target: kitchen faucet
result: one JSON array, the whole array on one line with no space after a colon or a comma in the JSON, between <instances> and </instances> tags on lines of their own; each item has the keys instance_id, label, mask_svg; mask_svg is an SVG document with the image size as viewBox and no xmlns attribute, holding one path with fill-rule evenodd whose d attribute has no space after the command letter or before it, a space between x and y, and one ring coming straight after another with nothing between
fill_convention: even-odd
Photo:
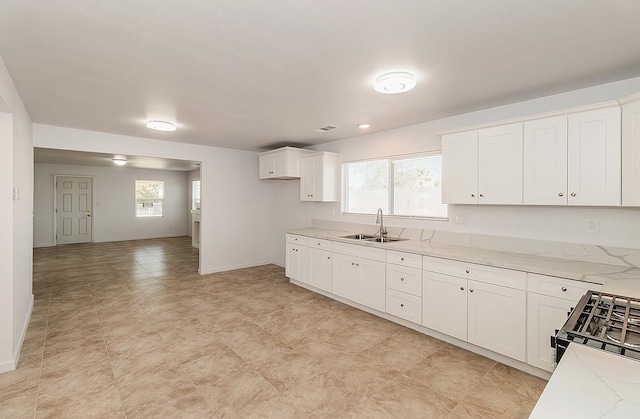
<instances>
[{"instance_id":1,"label":"kitchen faucet","mask_svg":"<svg viewBox=\"0 0 640 419\"><path fill-rule=\"evenodd\" d=\"M380 224L380 227L379 232L381 241L383 241L385 237L387 234L386 228L384 227L383 218L383 213L381 208L379 208L377 212L376 220L376 224Z\"/></svg>"}]
</instances>

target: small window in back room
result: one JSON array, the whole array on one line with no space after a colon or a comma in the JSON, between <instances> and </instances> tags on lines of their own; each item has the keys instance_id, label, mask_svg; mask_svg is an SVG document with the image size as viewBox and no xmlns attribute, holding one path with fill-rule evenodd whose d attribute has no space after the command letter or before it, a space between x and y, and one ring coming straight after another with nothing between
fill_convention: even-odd
<instances>
[{"instance_id":1,"label":"small window in back room","mask_svg":"<svg viewBox=\"0 0 640 419\"><path fill-rule=\"evenodd\" d=\"M159 217L163 216L164 186L164 181L135 180L135 199L136 217Z\"/></svg>"},{"instance_id":2,"label":"small window in back room","mask_svg":"<svg viewBox=\"0 0 640 419\"><path fill-rule=\"evenodd\" d=\"M200 210L200 180L193 180L192 183L192 210Z\"/></svg>"},{"instance_id":3,"label":"small window in back room","mask_svg":"<svg viewBox=\"0 0 640 419\"><path fill-rule=\"evenodd\" d=\"M343 167L343 195L342 210L346 213L373 214L380 208L387 214L399 216L428 218L435 219L447 219L448 214L447 205L442 203L441 198L442 169L441 164L442 160L440 152L427 154L404 156L367 161L345 163Z\"/></svg>"}]
</instances>

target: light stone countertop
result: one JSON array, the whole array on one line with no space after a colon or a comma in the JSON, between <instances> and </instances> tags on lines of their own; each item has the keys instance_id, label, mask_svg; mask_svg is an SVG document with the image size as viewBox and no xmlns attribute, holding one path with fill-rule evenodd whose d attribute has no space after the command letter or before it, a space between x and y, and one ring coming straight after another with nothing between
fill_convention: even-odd
<instances>
[{"instance_id":1,"label":"light stone countertop","mask_svg":"<svg viewBox=\"0 0 640 419\"><path fill-rule=\"evenodd\" d=\"M412 239L408 240L381 244L367 241L342 238L355 232L311 228L307 228L288 230L287 233L359 245L381 248L454 260L553 276L603 285L602 291L622 295L640 298L640 269L636 268L589 262L510 252L492 250L432 242L427 240Z\"/></svg>"},{"instance_id":2,"label":"light stone countertop","mask_svg":"<svg viewBox=\"0 0 640 419\"><path fill-rule=\"evenodd\" d=\"M579 418L583 419L596 418L637 418L640 414L640 362L583 345L571 343L568 347L531 414L529 419L566 418Z\"/></svg>"}]
</instances>

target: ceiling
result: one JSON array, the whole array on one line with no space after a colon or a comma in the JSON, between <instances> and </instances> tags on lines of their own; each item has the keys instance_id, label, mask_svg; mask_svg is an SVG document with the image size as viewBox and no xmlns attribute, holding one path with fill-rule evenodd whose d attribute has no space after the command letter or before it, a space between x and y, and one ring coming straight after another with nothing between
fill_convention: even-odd
<instances>
[{"instance_id":1,"label":"ceiling","mask_svg":"<svg viewBox=\"0 0 640 419\"><path fill-rule=\"evenodd\" d=\"M371 123L370 133L640 75L640 0L483 0L377 0L322 1L304 0L139 0L135 1L69 0L3 0L0 9L0 53L34 122L38 123L181 142L259 151L283 145L306 146L365 134L356 124ZM385 96L372 90L375 76L394 70L408 70L415 74L419 83L412 92ZM148 118L174 121L179 129L171 133L150 131L143 125ZM329 124L340 128L321 133L313 131Z\"/></svg>"}]
</instances>

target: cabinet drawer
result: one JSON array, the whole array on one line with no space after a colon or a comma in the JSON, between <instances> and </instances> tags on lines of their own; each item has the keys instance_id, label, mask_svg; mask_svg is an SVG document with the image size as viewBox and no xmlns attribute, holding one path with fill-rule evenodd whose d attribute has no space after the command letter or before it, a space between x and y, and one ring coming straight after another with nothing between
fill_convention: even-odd
<instances>
[{"instance_id":1,"label":"cabinet drawer","mask_svg":"<svg viewBox=\"0 0 640 419\"><path fill-rule=\"evenodd\" d=\"M423 256L423 270L442 274L455 276L478 281L522 290L526 290L527 281L525 272L487 266L464 262L460 262L446 259L436 258L428 256Z\"/></svg>"},{"instance_id":2,"label":"cabinet drawer","mask_svg":"<svg viewBox=\"0 0 640 419\"><path fill-rule=\"evenodd\" d=\"M297 245L307 246L308 238L308 237L297 235L291 234L287 234L286 237L286 242L288 243L299 244Z\"/></svg>"},{"instance_id":3,"label":"cabinet drawer","mask_svg":"<svg viewBox=\"0 0 640 419\"><path fill-rule=\"evenodd\" d=\"M544 295L571 300L576 302L589 290L599 291L602 286L598 284L589 283L562 278L529 273L528 276L528 291Z\"/></svg>"},{"instance_id":4,"label":"cabinet drawer","mask_svg":"<svg viewBox=\"0 0 640 419\"><path fill-rule=\"evenodd\" d=\"M422 269L422 256L415 254L401 252L388 250L387 253L387 263L391 263L404 266L415 268Z\"/></svg>"},{"instance_id":5,"label":"cabinet drawer","mask_svg":"<svg viewBox=\"0 0 640 419\"><path fill-rule=\"evenodd\" d=\"M333 252L347 255L357 257L374 260L382 262L386 262L386 250L377 248L370 247L363 245L355 245L337 242L332 242L332 250Z\"/></svg>"},{"instance_id":6,"label":"cabinet drawer","mask_svg":"<svg viewBox=\"0 0 640 419\"><path fill-rule=\"evenodd\" d=\"M393 315L415 323L420 324L421 320L421 298L391 289L386 289L386 312Z\"/></svg>"},{"instance_id":7,"label":"cabinet drawer","mask_svg":"<svg viewBox=\"0 0 640 419\"><path fill-rule=\"evenodd\" d=\"M323 250L330 251L332 247L331 242L327 240L314 238L308 238L308 245L310 248L314 248Z\"/></svg>"},{"instance_id":8,"label":"cabinet drawer","mask_svg":"<svg viewBox=\"0 0 640 419\"><path fill-rule=\"evenodd\" d=\"M388 263L386 269L386 286L388 289L392 289L414 295L420 297L422 296L422 271L419 269L395 265Z\"/></svg>"}]
</instances>

